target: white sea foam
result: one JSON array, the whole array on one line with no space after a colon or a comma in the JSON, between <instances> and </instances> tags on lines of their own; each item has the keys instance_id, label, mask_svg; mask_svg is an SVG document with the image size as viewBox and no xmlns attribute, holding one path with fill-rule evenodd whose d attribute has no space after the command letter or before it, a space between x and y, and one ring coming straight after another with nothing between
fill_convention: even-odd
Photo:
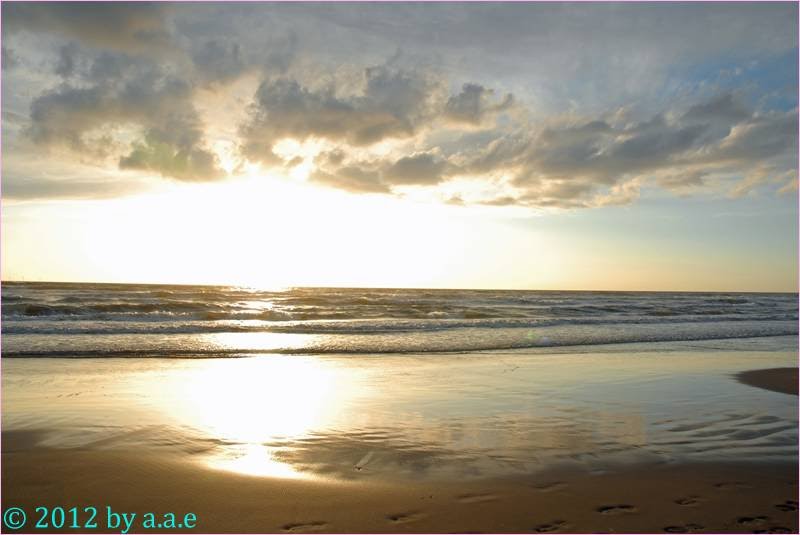
<instances>
[{"instance_id":1,"label":"white sea foam","mask_svg":"<svg viewBox=\"0 0 800 535\"><path fill-rule=\"evenodd\" d=\"M3 356L217 356L257 352L304 353L445 352L639 342L679 341L797 335L797 294L510 291L298 288L280 292L228 287L31 283L4 283L2 290Z\"/></svg>"}]
</instances>

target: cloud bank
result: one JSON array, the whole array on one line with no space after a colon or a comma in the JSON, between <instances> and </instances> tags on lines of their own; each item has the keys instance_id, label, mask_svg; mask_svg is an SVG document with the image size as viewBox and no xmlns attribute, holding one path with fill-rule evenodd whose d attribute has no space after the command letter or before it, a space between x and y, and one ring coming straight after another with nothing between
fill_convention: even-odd
<instances>
[{"instance_id":1,"label":"cloud bank","mask_svg":"<svg viewBox=\"0 0 800 535\"><path fill-rule=\"evenodd\" d=\"M8 149L68 165L73 162L186 182L225 180L247 163L280 173L301 165L309 182L358 194L400 195L423 190L447 203L570 209L632 203L647 190L677 195L708 194L737 197L769 189L780 195L794 191L797 183L796 6L792 4L736 5L494 5L420 5L366 6L358 14L351 5L253 5L133 3L5 3L3 9L3 65L8 117L3 126ZM16 185L5 193L25 199L48 197L47 181L17 169L8 164L3 171ZM658 29L676 19L690 20L673 34ZM75 182L75 192L87 192L96 181L90 178ZM60 180L49 194L62 199L67 184ZM233 146L226 166L216 145ZM711 36L699 21L713 21L718 29Z\"/></svg>"}]
</instances>

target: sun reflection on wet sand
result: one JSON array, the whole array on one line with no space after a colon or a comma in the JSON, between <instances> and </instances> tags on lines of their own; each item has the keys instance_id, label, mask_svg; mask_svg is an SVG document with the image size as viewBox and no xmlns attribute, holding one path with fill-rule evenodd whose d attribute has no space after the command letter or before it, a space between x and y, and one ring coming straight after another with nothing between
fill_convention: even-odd
<instances>
[{"instance_id":1,"label":"sun reflection on wet sand","mask_svg":"<svg viewBox=\"0 0 800 535\"><path fill-rule=\"evenodd\" d=\"M309 477L309 473L296 470L291 464L280 462L274 457L272 448L264 445L250 443L245 445L228 447L224 454L215 455L204 462L208 467L216 469L254 476L288 479L299 479Z\"/></svg>"},{"instance_id":2,"label":"sun reflection on wet sand","mask_svg":"<svg viewBox=\"0 0 800 535\"><path fill-rule=\"evenodd\" d=\"M185 425L194 428L213 440L217 446L203 462L213 468L260 476L299 478L307 475L278 460L269 444L278 441L293 441L308 436L310 431L327 427L335 419L337 410L356 390L353 374L344 374L340 367L325 360L293 356L272 356L265 358L251 358L234 361L226 360L208 361L171 379L172 385L169 389L170 402L163 407Z\"/></svg>"},{"instance_id":3,"label":"sun reflection on wet sand","mask_svg":"<svg viewBox=\"0 0 800 535\"><path fill-rule=\"evenodd\" d=\"M627 459L668 460L688 454L675 439L668 422L691 411L694 419L715 419L727 399L716 395L738 387L726 377L710 382L707 367L714 368L714 360L686 360L694 369L677 380L673 374L676 365L628 356L604 356L604 366L587 373L584 360L590 357L574 356L554 367L548 357L515 357L513 368L504 367L504 354L492 357L421 359L412 356L369 358L272 355L252 358L211 360L184 367L158 389L170 399L153 400L176 422L211 447L198 456L207 467L257 476L289 478L328 477L343 479L374 477L389 471L410 476L531 471L556 462L601 464ZM666 401L672 396L682 400L677 406L663 401L651 407L642 402L654 395ZM710 445L718 455L726 455L726 449ZM762 448L780 448L779 444L761 444ZM368 467L358 465L368 455ZM620 392L619 381L624 377L625 388ZM705 389L698 390L695 381L701 381ZM661 366L673 371L665 376Z\"/></svg>"},{"instance_id":4,"label":"sun reflection on wet sand","mask_svg":"<svg viewBox=\"0 0 800 535\"><path fill-rule=\"evenodd\" d=\"M766 392L736 382L731 374L772 364L792 365L797 352L732 352L727 350L702 352L570 354L521 354L353 356L263 355L237 359L56 359L46 362L33 359L11 359L3 364L4 428L43 430L37 444L55 448L154 449L209 468L263 477L335 479L339 481L388 478L458 479L534 473L550 466L567 464L602 469L619 462L700 460L783 459L796 457L796 406L787 405L781 394Z\"/></svg>"}]
</instances>

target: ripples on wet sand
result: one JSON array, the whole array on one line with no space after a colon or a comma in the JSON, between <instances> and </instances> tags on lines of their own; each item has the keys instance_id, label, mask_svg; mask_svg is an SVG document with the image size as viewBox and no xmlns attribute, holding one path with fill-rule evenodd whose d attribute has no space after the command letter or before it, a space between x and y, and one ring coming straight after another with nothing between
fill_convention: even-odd
<instances>
[{"instance_id":1,"label":"ripples on wet sand","mask_svg":"<svg viewBox=\"0 0 800 535\"><path fill-rule=\"evenodd\" d=\"M92 488L106 484L99 467L114 455L162 466L166 471L215 478L246 478L269 496L269 485L298 489L295 500L251 512L253 524L237 524L240 531L406 531L459 531L466 527L434 520L451 506L422 500L428 488L453 494L455 503L487 508L497 518L477 522L488 531L563 531L601 529L660 531L742 530L792 528L775 507L796 496L797 397L740 384L734 376L741 371L796 365L796 336L780 341L629 345L555 353L506 352L453 355L300 356L274 355L235 359L12 359L3 361L3 489L6 500L22 499L34 488L41 499L58 499L54 489L71 486L55 477L86 479L68 471L77 458L94 474ZM329 518L287 518L288 511L305 511L304 493L345 485L353 500L372 486L385 494L383 523L336 523ZM633 495L620 502L630 479L674 482L663 506L644 506ZM510 520L508 496L521 493L562 512L564 518L520 517L527 504ZM774 507L768 514L754 510L750 524L722 518L726 500L743 499L743 490L761 508ZM696 481L683 490L675 483L686 466L709 477L707 491ZM580 493L597 502L586 518L565 509ZM406 506L412 494L419 502L416 508L394 511L392 495ZM50 468L28 473L25 467L35 455ZM326 498L329 507L357 507L356 503ZM190 506L193 496L164 495L164 503L175 499ZM675 509L675 525L658 526L669 519L658 515ZM122 501L135 504L135 494Z\"/></svg>"}]
</instances>

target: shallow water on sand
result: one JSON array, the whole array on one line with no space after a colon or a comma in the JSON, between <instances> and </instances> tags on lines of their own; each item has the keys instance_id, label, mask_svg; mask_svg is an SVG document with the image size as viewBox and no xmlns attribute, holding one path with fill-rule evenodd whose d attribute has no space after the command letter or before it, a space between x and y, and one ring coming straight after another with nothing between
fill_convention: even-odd
<instances>
[{"instance_id":1,"label":"shallow water on sand","mask_svg":"<svg viewBox=\"0 0 800 535\"><path fill-rule=\"evenodd\" d=\"M371 355L356 356L267 355L238 359L3 359L3 431L30 431L30 446L67 447L132 450L153 449L178 456L207 467L262 476L295 478L316 477L343 479L386 478L440 479L528 474L564 464L601 472L623 462L673 463L698 460L747 461L786 461L797 459L797 398L740 384L732 376L742 370L797 365L797 337L588 347L581 352L495 352L460 355Z\"/></svg>"}]
</instances>

